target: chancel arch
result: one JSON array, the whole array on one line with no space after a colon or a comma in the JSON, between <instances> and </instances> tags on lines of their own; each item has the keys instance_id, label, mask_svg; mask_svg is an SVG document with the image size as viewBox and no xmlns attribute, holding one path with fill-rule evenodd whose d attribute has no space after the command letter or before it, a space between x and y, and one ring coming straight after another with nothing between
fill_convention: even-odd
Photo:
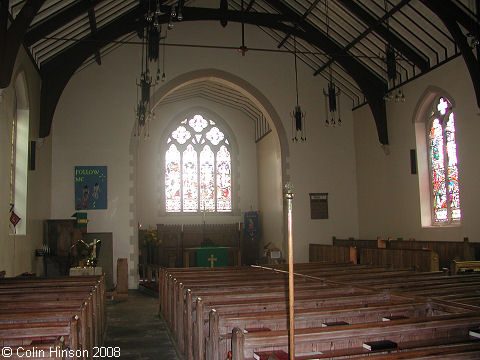
<instances>
[{"instance_id":1,"label":"chancel arch","mask_svg":"<svg viewBox=\"0 0 480 360\"><path fill-rule=\"evenodd\" d=\"M159 104L167 95L176 90L192 83L208 80L222 83L239 91L255 104L265 116L272 129L276 133L279 143L281 155L282 171L282 182L289 180L288 169L288 163L289 151L288 138L280 117L272 104L261 91L247 81L231 73L216 69L203 69L186 73L178 76L161 87L152 95L151 100L152 106Z\"/></svg>"},{"instance_id":2,"label":"chancel arch","mask_svg":"<svg viewBox=\"0 0 480 360\"><path fill-rule=\"evenodd\" d=\"M159 224L202 224L202 210L200 205L199 211L183 212L179 211L167 212L165 205L165 154L169 147L168 139L183 121L200 114L204 119L215 121L228 140L230 148L232 172L232 211L219 212L209 211L206 215L208 224L229 224L243 222L243 213L252 210L259 210L261 218L262 236L265 243L270 242L279 248L284 248L282 184L288 179L287 171L288 145L286 134L280 119L273 106L259 90L244 80L232 74L212 69L206 69L183 74L166 83L152 95L150 103L155 112L155 118L150 122L149 138L144 141L142 136L134 137L132 131L132 169L134 184L132 191L134 223L143 228L152 228ZM227 103L219 104L219 99L200 94L187 100L171 101L178 94L184 93L200 83L217 84L239 93L258 109L267 121L271 130L264 138L255 142L255 124L245 113L239 117L221 114L215 109L228 109L227 114L242 113ZM244 132L239 135L239 127L250 127L253 132L246 141ZM155 154L156 161L148 161ZM136 244L137 239L132 239L132 245ZM155 205L152 205L152 197L155 197Z\"/></svg>"}]
</instances>

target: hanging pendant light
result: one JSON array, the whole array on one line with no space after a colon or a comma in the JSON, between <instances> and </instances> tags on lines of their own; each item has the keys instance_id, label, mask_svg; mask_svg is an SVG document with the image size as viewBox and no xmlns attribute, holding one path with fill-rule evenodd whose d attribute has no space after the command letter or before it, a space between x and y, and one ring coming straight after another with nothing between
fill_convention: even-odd
<instances>
[{"instance_id":1,"label":"hanging pendant light","mask_svg":"<svg viewBox=\"0 0 480 360\"><path fill-rule=\"evenodd\" d=\"M325 99L325 126L329 126L333 127L342 125L342 122L340 114L340 89L337 88L334 82L330 79L328 86L328 91L323 90L324 95ZM338 102L338 107L336 106Z\"/></svg>"},{"instance_id":2,"label":"hanging pendant light","mask_svg":"<svg viewBox=\"0 0 480 360\"><path fill-rule=\"evenodd\" d=\"M385 53L386 72L388 81L388 89L395 89L396 85L397 77L397 65L396 52L394 47L389 43L387 43ZM397 103L401 102L405 102L405 96L402 89L399 89L395 91L393 90L388 92L384 95L383 99L388 102L392 102L393 101ZM388 8L387 1L385 0L384 7L385 5L385 13L388 13ZM389 30L389 21L387 16L386 23L387 33Z\"/></svg>"},{"instance_id":3,"label":"hanging pendant light","mask_svg":"<svg viewBox=\"0 0 480 360\"><path fill-rule=\"evenodd\" d=\"M154 118L155 114L151 106L150 101L151 87L155 88L160 78L159 55L159 50L161 34L161 28L158 17L160 13L160 8L159 1L157 1L155 9L149 9L145 17L146 23L145 27L139 35L142 40L141 72L139 81L137 81L137 104L134 110L136 119L134 135L139 136L143 133L144 137L149 137L149 123ZM157 72L155 80L151 77L149 66L151 61L157 61Z\"/></svg>"},{"instance_id":4,"label":"hanging pendant light","mask_svg":"<svg viewBox=\"0 0 480 360\"><path fill-rule=\"evenodd\" d=\"M297 63L296 42L296 38L294 35L294 50L295 72L296 98L296 106L291 114L292 118L292 141L295 142L302 141L302 142L306 141L306 127L305 112L302 111L298 100L299 97L298 92L298 80Z\"/></svg>"},{"instance_id":5,"label":"hanging pendant light","mask_svg":"<svg viewBox=\"0 0 480 360\"><path fill-rule=\"evenodd\" d=\"M333 74L332 69L333 57L330 62L329 69L329 81L327 90L323 89L323 91L325 102L325 126L335 127L337 126L341 126L342 122L340 114L340 95L341 91L335 84L333 80ZM325 0L326 27L327 36L329 36L329 13L328 0Z\"/></svg>"},{"instance_id":6,"label":"hanging pendant light","mask_svg":"<svg viewBox=\"0 0 480 360\"><path fill-rule=\"evenodd\" d=\"M245 31L244 12L244 0L241 0L241 12L242 16L241 23L241 31L242 43L240 47L239 46L238 51L242 56L246 56L245 55L248 50L248 49L245 45Z\"/></svg>"}]
</instances>

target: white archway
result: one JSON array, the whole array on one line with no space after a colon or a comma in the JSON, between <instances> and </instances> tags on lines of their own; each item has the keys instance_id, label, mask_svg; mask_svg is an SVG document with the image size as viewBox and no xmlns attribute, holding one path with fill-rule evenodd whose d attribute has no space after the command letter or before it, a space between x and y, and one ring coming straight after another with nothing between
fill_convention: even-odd
<instances>
[{"instance_id":1,"label":"white archway","mask_svg":"<svg viewBox=\"0 0 480 360\"><path fill-rule=\"evenodd\" d=\"M275 215L275 227L278 232L278 241L277 246L283 247L284 239L284 222L283 199L281 199L282 189L282 185L289 180L288 169L289 146L286 132L281 121L280 117L270 102L258 89L248 82L237 76L227 72L215 69L206 69L188 72L173 79L166 83L151 96L150 102L153 109L162 102L164 98L176 90L194 83L207 80L220 83L233 89L239 92L250 100L263 114L269 123L272 130L272 135L275 139L278 148L277 155L280 159L275 166L278 166L279 178L276 191L276 197L279 204L279 210ZM138 276L137 265L138 267L138 232L136 227L138 226L137 209L137 171L139 171L137 160L137 141L138 137L134 137L134 130L135 126L132 126L132 136L130 144L131 163L130 170L132 182L131 193L131 222L134 234L131 238L131 244L134 250L134 254L130 257L135 263L135 276Z\"/></svg>"},{"instance_id":2,"label":"white archway","mask_svg":"<svg viewBox=\"0 0 480 360\"><path fill-rule=\"evenodd\" d=\"M151 98L152 109L166 96L177 89L192 83L208 80L219 82L231 87L240 92L254 103L262 112L277 136L280 144L282 171L282 184L289 180L288 169L288 161L289 154L288 139L280 117L271 103L257 88L245 80L231 73L216 69L204 69L192 71L181 75L168 82L154 93Z\"/></svg>"}]
</instances>

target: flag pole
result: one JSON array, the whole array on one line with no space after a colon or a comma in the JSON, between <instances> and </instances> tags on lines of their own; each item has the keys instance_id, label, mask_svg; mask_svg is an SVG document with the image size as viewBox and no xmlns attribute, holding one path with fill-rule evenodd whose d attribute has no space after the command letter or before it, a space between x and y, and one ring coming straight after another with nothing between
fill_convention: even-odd
<instances>
[{"instance_id":1,"label":"flag pole","mask_svg":"<svg viewBox=\"0 0 480 360\"><path fill-rule=\"evenodd\" d=\"M288 234L288 253L289 275L288 277L289 281L289 359L293 360L295 359L294 326L294 289L293 248L293 230L292 207L292 203L294 196L293 190L294 192L293 186L291 182L287 182L284 187L284 192L285 198L287 202L287 212Z\"/></svg>"}]
</instances>

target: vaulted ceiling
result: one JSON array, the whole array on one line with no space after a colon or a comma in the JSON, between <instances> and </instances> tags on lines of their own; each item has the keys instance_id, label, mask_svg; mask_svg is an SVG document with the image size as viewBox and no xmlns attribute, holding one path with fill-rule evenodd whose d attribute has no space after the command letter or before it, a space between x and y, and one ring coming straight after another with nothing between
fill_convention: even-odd
<instances>
[{"instance_id":1,"label":"vaulted ceiling","mask_svg":"<svg viewBox=\"0 0 480 360\"><path fill-rule=\"evenodd\" d=\"M0 0L2 5L0 16L0 88L8 87L18 47L22 44L28 49L42 76L40 137L48 135L56 105L62 92L72 75L81 68L94 63L101 64L102 56L125 43L138 40L137 31L145 26L148 10L158 2L161 11L158 19L163 25L171 22L204 20L219 21L228 28L228 22L240 22L258 26L268 35L279 50L293 52L295 46L299 59L312 69L312 76L320 76L335 83L345 96L351 100L353 108L368 103L376 120L379 142L388 144L386 108L384 97L388 92L458 56L464 57L480 107L480 88L479 41L480 27L479 0L218 0L218 6L202 6L201 1L189 0ZM393 49L395 62L394 77L389 70L387 49Z\"/></svg>"}]
</instances>

